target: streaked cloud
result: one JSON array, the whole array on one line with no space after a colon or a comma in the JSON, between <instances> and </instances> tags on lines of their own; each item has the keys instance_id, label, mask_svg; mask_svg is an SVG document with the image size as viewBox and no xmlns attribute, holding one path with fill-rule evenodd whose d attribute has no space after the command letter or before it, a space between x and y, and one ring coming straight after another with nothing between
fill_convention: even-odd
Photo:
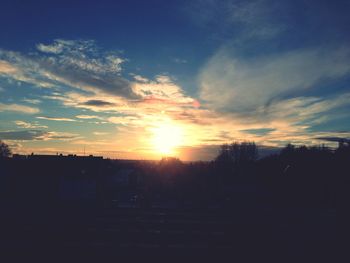
<instances>
[{"instance_id":1,"label":"streaked cloud","mask_svg":"<svg viewBox=\"0 0 350 263\"><path fill-rule=\"evenodd\" d=\"M65 93L54 93L53 95L49 95L43 96L43 98L52 100L60 102L66 107L76 108L81 109L86 109L97 112L117 111L117 105L123 105L128 101L123 98L116 96L112 96L100 94L84 94L77 92L67 92Z\"/></svg>"},{"instance_id":2,"label":"streaked cloud","mask_svg":"<svg viewBox=\"0 0 350 263\"><path fill-rule=\"evenodd\" d=\"M146 78L139 75L132 74L133 77L136 81L146 83L150 81L150 80Z\"/></svg>"},{"instance_id":3,"label":"streaked cloud","mask_svg":"<svg viewBox=\"0 0 350 263\"><path fill-rule=\"evenodd\" d=\"M41 125L37 123L31 123L23 121L18 120L13 122L18 126L22 128L31 129L46 129L49 127L45 125Z\"/></svg>"},{"instance_id":4,"label":"streaked cloud","mask_svg":"<svg viewBox=\"0 0 350 263\"><path fill-rule=\"evenodd\" d=\"M11 66L16 70L17 74L8 74L7 77L12 78L18 81L27 82L42 87L53 87L57 90L60 90L62 85L66 87L71 87L77 91L61 93L53 92L60 95L46 95L42 97L60 100L67 106L90 109L96 111L118 111L122 108L140 107L144 106L148 108L156 106L156 104L167 105L178 105L187 107L199 107L199 102L190 96L186 95L183 89L174 82L174 80L167 75L157 75L154 80L150 80L139 75L133 74L135 81L129 81L121 76L121 64L126 60L112 53L101 53L93 41L89 41L55 40L53 44L38 44L37 47L42 53L34 55L25 55L18 53L4 50L0 50L0 58L6 61L6 67ZM78 90L85 91L82 93Z\"/></svg>"},{"instance_id":5,"label":"streaked cloud","mask_svg":"<svg viewBox=\"0 0 350 263\"><path fill-rule=\"evenodd\" d=\"M0 60L0 74L7 74L7 75L16 73L17 71L16 67L13 66L8 62L4 60Z\"/></svg>"},{"instance_id":6,"label":"streaked cloud","mask_svg":"<svg viewBox=\"0 0 350 263\"><path fill-rule=\"evenodd\" d=\"M348 137L344 138L345 137L317 137L315 138L323 141L327 141L340 143L345 142L350 143L350 138L348 133Z\"/></svg>"},{"instance_id":7,"label":"streaked cloud","mask_svg":"<svg viewBox=\"0 0 350 263\"><path fill-rule=\"evenodd\" d=\"M350 74L350 49L343 47L337 48L326 48L304 49L244 59L237 56L234 51L227 48L223 48L214 55L203 68L199 77L200 93L201 98L208 103L209 106L219 110L224 110L236 112L252 111L258 107L266 106L273 101L287 96L291 96L299 91L307 89L314 88L323 81L336 79Z\"/></svg>"},{"instance_id":8,"label":"streaked cloud","mask_svg":"<svg viewBox=\"0 0 350 263\"><path fill-rule=\"evenodd\" d=\"M15 52L4 50L0 50L0 71L8 77L20 81L28 82L41 87L54 87L58 88L63 85L93 93L104 93L131 98L138 97L131 91L130 82L119 74L122 71L121 64L127 60L120 57L119 54L111 52L101 53L92 40L56 40L50 45L38 44L37 47L41 54L29 54L25 55Z\"/></svg>"},{"instance_id":9,"label":"streaked cloud","mask_svg":"<svg viewBox=\"0 0 350 263\"><path fill-rule=\"evenodd\" d=\"M173 58L172 61L179 64L185 64L189 62L185 59L177 58Z\"/></svg>"},{"instance_id":10,"label":"streaked cloud","mask_svg":"<svg viewBox=\"0 0 350 263\"><path fill-rule=\"evenodd\" d=\"M95 115L76 115L75 117L79 119L98 119L103 120L103 118Z\"/></svg>"},{"instance_id":11,"label":"streaked cloud","mask_svg":"<svg viewBox=\"0 0 350 263\"><path fill-rule=\"evenodd\" d=\"M152 81L147 81L144 79L141 80L141 82L137 82L133 84L132 88L135 94L139 95L141 97L145 100L163 101L178 104L188 104L191 106L199 107L199 102L191 97L185 95L185 93L181 87L175 84L169 76L165 75L159 75Z\"/></svg>"},{"instance_id":12,"label":"streaked cloud","mask_svg":"<svg viewBox=\"0 0 350 263\"><path fill-rule=\"evenodd\" d=\"M241 130L241 132L244 132L250 134L255 134L261 136L262 136L266 135L275 130L276 129L268 128L261 128L259 129L251 129Z\"/></svg>"},{"instance_id":13,"label":"streaked cloud","mask_svg":"<svg viewBox=\"0 0 350 263\"><path fill-rule=\"evenodd\" d=\"M4 131L0 132L0 137L5 140L17 140L22 141L29 140L41 140L42 136L46 135L45 134L45 131L37 130L27 130L23 131Z\"/></svg>"},{"instance_id":14,"label":"streaked cloud","mask_svg":"<svg viewBox=\"0 0 350 263\"><path fill-rule=\"evenodd\" d=\"M53 44L49 45L41 44L41 43L36 45L37 49L42 52L46 53L50 53L57 54L61 53L66 45L71 43L63 40L55 40Z\"/></svg>"},{"instance_id":15,"label":"streaked cloud","mask_svg":"<svg viewBox=\"0 0 350 263\"><path fill-rule=\"evenodd\" d=\"M117 73L122 70L121 65L126 60L116 55L111 53L107 54L100 54L96 45L93 40L71 40L55 39L52 44L38 44L37 47L38 50L45 53L53 53L57 55L56 59L61 63L65 65L69 65L73 68L77 68L84 71L94 73Z\"/></svg>"},{"instance_id":16,"label":"streaked cloud","mask_svg":"<svg viewBox=\"0 0 350 263\"><path fill-rule=\"evenodd\" d=\"M69 140L78 139L80 135L71 133L63 132L46 131L38 130L23 130L21 131L1 131L0 134L0 138L1 138L5 140L26 141L37 140Z\"/></svg>"},{"instance_id":17,"label":"streaked cloud","mask_svg":"<svg viewBox=\"0 0 350 263\"><path fill-rule=\"evenodd\" d=\"M218 145L227 142L249 140L270 147L280 147L288 142L308 144L333 141L328 139L348 136L334 131L325 132L312 130L315 125L324 124L342 116L336 112L342 108L350 107L350 94L343 91L332 95L314 93L323 82L332 83L350 74L350 50L345 47L332 47L328 46L303 48L264 54L242 54L229 44L223 46L203 65L198 76L198 92L188 93L189 89L168 72L148 77L135 73L124 74L131 79L124 78L123 63L128 60L121 57L119 53L101 52L93 41L56 40L50 44L38 44L36 53L27 54L0 50L1 68L0 73L5 79L28 83L44 89L40 89L40 94L27 94L28 98L19 97L23 102L45 106L49 104L56 108L44 111L35 119L70 122L70 130L81 129L74 122L79 122L88 128L84 132L91 137L84 138L76 134L48 131L47 127L31 120L22 121L16 116L14 123L20 128L28 130L2 131L0 135L11 141L24 141L25 149L33 149L30 141L44 141L61 140L70 141L66 145L65 151L86 144L92 153L117 153L134 158L142 158L146 156L158 158L150 141L156 129L165 125L181 131L183 138L177 150L186 159L194 159L196 155L202 160L214 155ZM259 8L254 5L244 11L243 1L233 15L234 23L244 23L247 34L254 12L250 8ZM18 104L0 104L0 111L14 110L18 112L38 113L40 109ZM46 150L52 152L59 148L52 143ZM247 17L240 16L238 12L247 12ZM262 31L254 35L261 37ZM57 116L49 116L55 111ZM58 114L61 109L65 114Z\"/></svg>"},{"instance_id":18,"label":"streaked cloud","mask_svg":"<svg viewBox=\"0 0 350 263\"><path fill-rule=\"evenodd\" d=\"M279 4L274 1L264 0L256 0L252 1L226 1L225 5L228 11L227 14L227 20L228 24L235 25L240 25L242 33L246 38L250 38L254 37L259 38L268 38L273 37L286 30L286 25L280 16L281 12L284 16L289 16L285 9L285 6Z\"/></svg>"},{"instance_id":19,"label":"streaked cloud","mask_svg":"<svg viewBox=\"0 0 350 263\"><path fill-rule=\"evenodd\" d=\"M51 117L43 116L39 116L35 118L40 119L52 121L58 121L73 122L77 121L77 120L69 118L59 117Z\"/></svg>"},{"instance_id":20,"label":"streaked cloud","mask_svg":"<svg viewBox=\"0 0 350 263\"><path fill-rule=\"evenodd\" d=\"M133 115L135 116L129 115L131 116L122 116L110 117L107 119L110 123L119 124L127 126L142 126L145 124L146 120L142 119L142 117L138 115Z\"/></svg>"},{"instance_id":21,"label":"streaked cloud","mask_svg":"<svg viewBox=\"0 0 350 263\"><path fill-rule=\"evenodd\" d=\"M35 114L40 112L41 111L37 108L14 103L12 104L8 104L0 103L0 112L6 111L23 113L26 114Z\"/></svg>"},{"instance_id":22,"label":"streaked cloud","mask_svg":"<svg viewBox=\"0 0 350 263\"><path fill-rule=\"evenodd\" d=\"M94 100L90 100L86 101L83 103L81 104L88 106L105 107L111 106L115 106L115 104L114 103L102 100L98 100L96 99Z\"/></svg>"},{"instance_id":23,"label":"streaked cloud","mask_svg":"<svg viewBox=\"0 0 350 263\"><path fill-rule=\"evenodd\" d=\"M106 132L93 132L93 135L100 136L108 135L110 133Z\"/></svg>"},{"instance_id":24,"label":"streaked cloud","mask_svg":"<svg viewBox=\"0 0 350 263\"><path fill-rule=\"evenodd\" d=\"M26 102L31 104L35 104L36 105L41 103L42 101L38 99L33 99L25 98L21 101Z\"/></svg>"},{"instance_id":25,"label":"streaked cloud","mask_svg":"<svg viewBox=\"0 0 350 263\"><path fill-rule=\"evenodd\" d=\"M286 20L291 17L285 6L288 3L279 4L279 2L267 0L254 0L250 1L228 0L217 1L213 0L195 0L193 1L189 1L185 11L189 16L191 20L195 22L198 26L203 27L212 33L215 38L220 38L225 39L235 37L235 42L251 39L265 39L274 37L286 30L288 26Z\"/></svg>"},{"instance_id":26,"label":"streaked cloud","mask_svg":"<svg viewBox=\"0 0 350 263\"><path fill-rule=\"evenodd\" d=\"M71 133L67 132L61 132L49 131L51 132L47 132L44 138L44 140L61 140L68 141L75 140L80 138L82 137L78 134Z\"/></svg>"}]
</instances>

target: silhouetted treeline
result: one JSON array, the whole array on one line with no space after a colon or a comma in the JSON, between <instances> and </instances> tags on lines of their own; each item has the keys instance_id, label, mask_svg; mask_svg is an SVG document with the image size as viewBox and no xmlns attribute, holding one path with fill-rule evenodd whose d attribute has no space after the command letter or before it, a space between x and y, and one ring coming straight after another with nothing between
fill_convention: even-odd
<instances>
[{"instance_id":1,"label":"silhouetted treeline","mask_svg":"<svg viewBox=\"0 0 350 263\"><path fill-rule=\"evenodd\" d=\"M335 219L338 178L346 187L348 183L347 173L350 154L350 145L342 142L336 150L321 146L308 147L288 145L278 153L264 158L258 158L258 147L252 142L226 144L219 149L217 158L209 162L183 162L176 158L164 158L159 161L111 160L93 156L57 155L51 156L39 155L0 157L0 207L3 213L0 219L1 243L16 252L22 248L56 248L70 247L79 248L85 252L91 248L100 248L115 252L118 247L124 252L126 245L134 254L135 248L157 246L161 248L174 246L191 249L197 247L244 250L244 256L252 251L293 255L303 255L308 251L313 254L328 250L335 244Z\"/></svg>"},{"instance_id":2,"label":"silhouetted treeline","mask_svg":"<svg viewBox=\"0 0 350 263\"><path fill-rule=\"evenodd\" d=\"M199 208L213 207L230 210L235 206L268 205L274 206L325 207L336 207L336 180L347 171L350 154L349 144L343 142L335 151L324 146L296 146L289 144L277 154L258 159L258 148L253 142L233 143L229 145L225 144L219 150L218 156L212 162L195 162L185 163L175 158L164 158L159 161L139 161L113 160L91 157L61 156L42 156L34 155L26 157L1 158L1 169L2 195L12 196L12 200L26 200L26 202L47 202L58 203L66 200L75 201L87 200L103 206L122 205L148 208L160 206L166 207Z\"/></svg>"},{"instance_id":3,"label":"silhouetted treeline","mask_svg":"<svg viewBox=\"0 0 350 263\"><path fill-rule=\"evenodd\" d=\"M336 207L336 183L338 178L345 172L346 160L350 157L349 153L344 153L350 149L347 145L348 150L341 148L333 150L323 146L313 146L309 147L303 146L294 146L289 144L277 155L270 156L259 161L258 165L262 175L261 180L270 190L274 194L273 202L282 206L311 207Z\"/></svg>"},{"instance_id":4,"label":"silhouetted treeline","mask_svg":"<svg viewBox=\"0 0 350 263\"><path fill-rule=\"evenodd\" d=\"M0 158L3 157L8 157L12 154L10 149L9 146L0 140Z\"/></svg>"}]
</instances>

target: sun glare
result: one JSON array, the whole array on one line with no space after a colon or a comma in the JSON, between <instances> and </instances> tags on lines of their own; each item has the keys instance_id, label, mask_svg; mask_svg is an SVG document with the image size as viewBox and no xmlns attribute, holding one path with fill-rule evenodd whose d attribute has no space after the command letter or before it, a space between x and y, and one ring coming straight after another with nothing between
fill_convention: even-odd
<instances>
[{"instance_id":1,"label":"sun glare","mask_svg":"<svg viewBox=\"0 0 350 263\"><path fill-rule=\"evenodd\" d=\"M168 155L175 154L175 151L174 153L176 147L180 146L181 143L183 138L183 132L181 128L181 127L171 124L161 124L153 129L153 140L152 142L155 150L159 153L164 155Z\"/></svg>"}]
</instances>

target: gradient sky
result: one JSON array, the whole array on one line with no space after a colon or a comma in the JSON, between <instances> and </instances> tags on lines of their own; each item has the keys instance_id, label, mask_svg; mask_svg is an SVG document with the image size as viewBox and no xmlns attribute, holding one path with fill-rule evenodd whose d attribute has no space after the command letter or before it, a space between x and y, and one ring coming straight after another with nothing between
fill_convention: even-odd
<instances>
[{"instance_id":1,"label":"gradient sky","mask_svg":"<svg viewBox=\"0 0 350 263\"><path fill-rule=\"evenodd\" d=\"M246 1L227 0L149 1L30 1L1 1L0 17L0 139L9 144L15 153L84 153L114 158L157 159L165 154L158 146L162 142L172 148L170 154L185 160L207 160L216 155L218 145L226 142L252 140L260 145L279 147L289 143L334 145L334 138L350 138L350 1L319 0L309 1L270 1L266 0Z\"/></svg>"}]
</instances>

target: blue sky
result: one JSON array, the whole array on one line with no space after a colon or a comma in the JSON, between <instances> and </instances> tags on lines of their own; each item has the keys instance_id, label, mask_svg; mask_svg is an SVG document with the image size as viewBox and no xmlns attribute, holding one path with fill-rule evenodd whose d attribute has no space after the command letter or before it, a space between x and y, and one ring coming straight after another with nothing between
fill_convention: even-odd
<instances>
[{"instance_id":1,"label":"blue sky","mask_svg":"<svg viewBox=\"0 0 350 263\"><path fill-rule=\"evenodd\" d=\"M176 155L185 160L209 159L214 156L218 145L236 140L253 140L262 145L277 147L290 143L334 145L334 141L326 138L350 137L350 29L350 1L270 1L264 0L242 1L231 0L155 1L62 1L55 3L44 1L12 1L1 2L0 22L0 138L10 145L15 153L82 153L84 146L88 153L121 158L156 159L165 154ZM160 149L160 142L169 147Z\"/></svg>"}]
</instances>

